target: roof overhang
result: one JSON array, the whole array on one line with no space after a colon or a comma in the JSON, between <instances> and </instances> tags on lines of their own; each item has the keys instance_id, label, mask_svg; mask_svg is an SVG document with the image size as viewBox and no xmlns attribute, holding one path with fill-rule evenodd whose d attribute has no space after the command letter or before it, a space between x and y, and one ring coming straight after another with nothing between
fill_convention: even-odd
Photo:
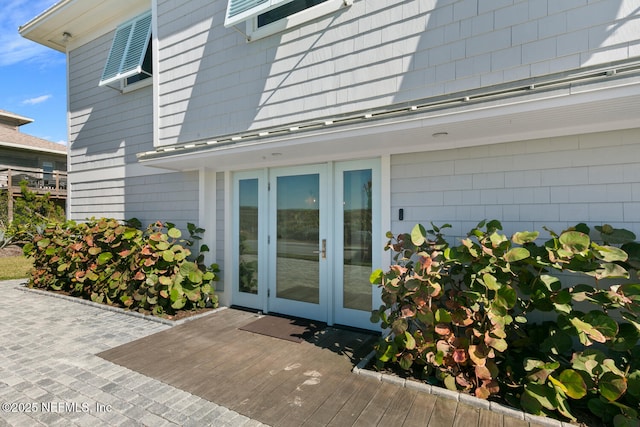
<instances>
[{"instance_id":1,"label":"roof overhang","mask_svg":"<svg viewBox=\"0 0 640 427\"><path fill-rule=\"evenodd\" d=\"M0 110L0 123L5 123L11 126L19 127L33 122L33 119L18 115L14 113L9 112Z\"/></svg>"},{"instance_id":2,"label":"roof overhang","mask_svg":"<svg viewBox=\"0 0 640 427\"><path fill-rule=\"evenodd\" d=\"M9 142L5 142L0 140L0 147L5 147L15 149L23 150L31 152L39 152L58 155L65 157L67 154L66 147L61 145L61 150L57 150L41 147L36 147L23 145Z\"/></svg>"},{"instance_id":3,"label":"roof overhang","mask_svg":"<svg viewBox=\"0 0 640 427\"><path fill-rule=\"evenodd\" d=\"M113 31L118 24L151 8L151 0L61 0L19 28L19 33L26 38L61 52L66 52L69 47L79 46L109 31Z\"/></svg>"},{"instance_id":4,"label":"roof overhang","mask_svg":"<svg viewBox=\"0 0 640 427\"><path fill-rule=\"evenodd\" d=\"M389 114L374 112L361 112L347 119L329 120L325 118L315 123L299 124L280 130L259 130L247 135L241 134L165 147L138 156L143 165L183 171L205 168L224 171L369 157L394 154L439 150L633 128L640 128L640 71L636 63L625 73L604 69L591 79L570 79L548 86L532 84L509 91L499 91L495 94L481 97L455 95L437 102L402 106Z\"/></svg>"}]
</instances>

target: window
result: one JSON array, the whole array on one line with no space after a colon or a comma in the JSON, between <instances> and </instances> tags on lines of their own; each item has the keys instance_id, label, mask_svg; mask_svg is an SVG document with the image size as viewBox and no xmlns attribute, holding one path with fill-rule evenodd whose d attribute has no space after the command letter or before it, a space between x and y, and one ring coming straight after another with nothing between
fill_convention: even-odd
<instances>
[{"instance_id":1,"label":"window","mask_svg":"<svg viewBox=\"0 0 640 427\"><path fill-rule=\"evenodd\" d=\"M119 26L116 31L99 86L108 86L116 82L128 84L145 79L152 75L151 44L151 12L147 12Z\"/></svg>"},{"instance_id":2,"label":"window","mask_svg":"<svg viewBox=\"0 0 640 427\"><path fill-rule=\"evenodd\" d=\"M352 4L352 0L229 0L225 22L227 27L246 21L246 31L249 39L254 40L289 29L304 23L336 11L341 8Z\"/></svg>"},{"instance_id":3,"label":"window","mask_svg":"<svg viewBox=\"0 0 640 427\"><path fill-rule=\"evenodd\" d=\"M259 28L285 18L299 12L324 2L328 0L293 0L291 2L261 14L257 16L257 27Z\"/></svg>"}]
</instances>

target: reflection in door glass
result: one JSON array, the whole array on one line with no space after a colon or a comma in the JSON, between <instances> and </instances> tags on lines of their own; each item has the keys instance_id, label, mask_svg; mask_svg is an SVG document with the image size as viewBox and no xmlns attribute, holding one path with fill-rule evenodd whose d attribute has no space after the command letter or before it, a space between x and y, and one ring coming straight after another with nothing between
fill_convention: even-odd
<instances>
[{"instance_id":1,"label":"reflection in door glass","mask_svg":"<svg viewBox=\"0 0 640 427\"><path fill-rule=\"evenodd\" d=\"M344 236L343 300L344 308L368 311L372 310L372 287L369 281L372 265L372 173L370 169L363 170L345 171L343 177L344 186L343 190L344 196L343 206Z\"/></svg>"},{"instance_id":2,"label":"reflection in door glass","mask_svg":"<svg viewBox=\"0 0 640 427\"><path fill-rule=\"evenodd\" d=\"M239 290L246 293L257 294L258 290L258 183L258 179L247 179L239 181L239 272Z\"/></svg>"},{"instance_id":3,"label":"reflection in door glass","mask_svg":"<svg viewBox=\"0 0 640 427\"><path fill-rule=\"evenodd\" d=\"M286 299L319 304L319 222L320 218L319 203L319 174L310 174L308 175L283 176L277 177L277 242L276 283L277 297Z\"/></svg>"}]
</instances>

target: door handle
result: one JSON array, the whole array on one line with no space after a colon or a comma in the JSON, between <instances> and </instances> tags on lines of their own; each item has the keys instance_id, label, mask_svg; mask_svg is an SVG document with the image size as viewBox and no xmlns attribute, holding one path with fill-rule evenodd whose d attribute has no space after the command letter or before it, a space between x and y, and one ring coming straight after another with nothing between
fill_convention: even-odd
<instances>
[{"instance_id":1,"label":"door handle","mask_svg":"<svg viewBox=\"0 0 640 427\"><path fill-rule=\"evenodd\" d=\"M322 258L325 259L326 259L326 239L322 239L322 247L321 251L313 251L314 254L321 254Z\"/></svg>"}]
</instances>

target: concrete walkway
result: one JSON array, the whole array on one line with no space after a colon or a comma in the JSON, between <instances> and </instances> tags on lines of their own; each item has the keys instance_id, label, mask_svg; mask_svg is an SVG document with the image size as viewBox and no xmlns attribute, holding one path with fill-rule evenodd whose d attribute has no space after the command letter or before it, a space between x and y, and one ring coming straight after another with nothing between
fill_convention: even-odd
<instances>
[{"instance_id":1,"label":"concrete walkway","mask_svg":"<svg viewBox=\"0 0 640 427\"><path fill-rule=\"evenodd\" d=\"M100 358L95 354L169 328L169 326L117 312L107 311L49 296L32 293L17 289L22 280L0 281L0 426L140 426L258 426L262 424L221 406Z\"/></svg>"}]
</instances>

